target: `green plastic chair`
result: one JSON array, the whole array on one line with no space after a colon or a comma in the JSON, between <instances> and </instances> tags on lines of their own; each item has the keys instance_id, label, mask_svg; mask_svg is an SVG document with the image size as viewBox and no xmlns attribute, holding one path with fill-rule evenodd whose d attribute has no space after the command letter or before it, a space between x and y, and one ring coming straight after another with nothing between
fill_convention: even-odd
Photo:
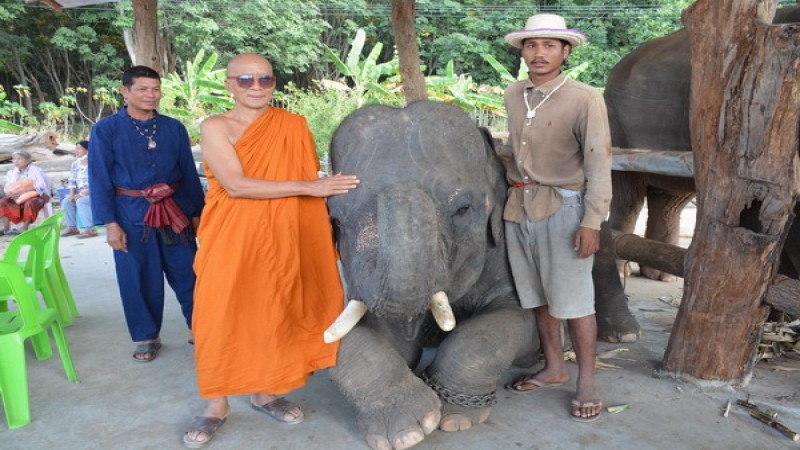
<instances>
[{"instance_id":1,"label":"green plastic chair","mask_svg":"<svg viewBox=\"0 0 800 450\"><path fill-rule=\"evenodd\" d=\"M63 210L45 219L40 226L52 226L51 234L48 238L45 248L45 272L52 289L59 292L63 296L72 317L79 317L79 314L74 297L68 282L62 265L59 251L61 230L64 219L64 214Z\"/></svg>"},{"instance_id":2,"label":"green plastic chair","mask_svg":"<svg viewBox=\"0 0 800 450\"><path fill-rule=\"evenodd\" d=\"M52 308L42 308L31 286L27 281L22 269L14 263L0 261L0 296L17 304L18 310L0 313L0 390L8 428L13 429L25 426L31 422L24 341L31 338L35 349L37 345L35 341L43 337L48 340L48 349L50 349L47 329L51 329L67 377L70 381L79 382L72 360L67 340L56 311ZM37 355L37 359L45 359L53 355L51 350L49 354Z\"/></svg>"},{"instance_id":3,"label":"green plastic chair","mask_svg":"<svg viewBox=\"0 0 800 450\"><path fill-rule=\"evenodd\" d=\"M56 309L61 324L67 326L72 324L72 318L67 301L61 289L55 289L45 273L45 266L48 259L47 253L48 249L48 239L52 239L54 224L42 225L32 228L15 237L10 243L3 257L4 261L16 264L23 269L26 279L36 292L40 292L47 306Z\"/></svg>"}]
</instances>

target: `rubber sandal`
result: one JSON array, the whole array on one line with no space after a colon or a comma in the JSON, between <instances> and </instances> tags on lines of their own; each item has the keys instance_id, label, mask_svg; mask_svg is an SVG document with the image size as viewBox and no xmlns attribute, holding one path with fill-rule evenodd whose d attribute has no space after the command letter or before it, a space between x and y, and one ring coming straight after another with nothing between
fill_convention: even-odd
<instances>
[{"instance_id":1,"label":"rubber sandal","mask_svg":"<svg viewBox=\"0 0 800 450\"><path fill-rule=\"evenodd\" d=\"M593 422L599 419L601 413L603 408L603 403L598 400L583 402L578 401L577 399L573 399L571 402L572 409L571 407L570 415L571 419L575 421L584 423ZM591 416L583 417L574 413L576 412L580 413L580 409L588 407L599 407L597 414Z\"/></svg>"},{"instance_id":2,"label":"rubber sandal","mask_svg":"<svg viewBox=\"0 0 800 450\"><path fill-rule=\"evenodd\" d=\"M90 229L83 232L82 232L76 236L79 239L84 239L88 238L97 237L98 233L94 230Z\"/></svg>"},{"instance_id":3,"label":"rubber sandal","mask_svg":"<svg viewBox=\"0 0 800 450\"><path fill-rule=\"evenodd\" d=\"M560 386L564 384L563 382L555 383L548 383L535 379L535 377L538 373L527 375L520 377L510 383L505 385L505 389L510 392L517 394L522 394L531 393L541 389L552 387ZM534 386L527 389L521 389L514 385L525 386Z\"/></svg>"},{"instance_id":4,"label":"rubber sandal","mask_svg":"<svg viewBox=\"0 0 800 450\"><path fill-rule=\"evenodd\" d=\"M208 445L218 430L227 420L227 416L222 418L197 416L191 424L188 430L184 432L183 439L184 446L191 449L203 448ZM205 433L207 439L200 441L196 441L188 439L188 434L194 431Z\"/></svg>"},{"instance_id":5,"label":"rubber sandal","mask_svg":"<svg viewBox=\"0 0 800 450\"><path fill-rule=\"evenodd\" d=\"M160 342L151 342L147 343L144 343L137 346L132 356L135 361L140 362L150 362L154 360L157 356L158 352L162 346ZM142 354L146 355L145 358L137 358L136 355L138 354Z\"/></svg>"},{"instance_id":6,"label":"rubber sandal","mask_svg":"<svg viewBox=\"0 0 800 450\"><path fill-rule=\"evenodd\" d=\"M298 424L304 421L304 413L300 409L300 414L297 418L291 419L287 419L290 409L297 407L299 411L299 406L289 401L282 397L278 397L278 398L261 406L251 403L252 408L273 418L281 422L289 424Z\"/></svg>"},{"instance_id":7,"label":"rubber sandal","mask_svg":"<svg viewBox=\"0 0 800 450\"><path fill-rule=\"evenodd\" d=\"M80 231L76 228L69 228L61 234L61 237L66 237L80 234Z\"/></svg>"}]
</instances>

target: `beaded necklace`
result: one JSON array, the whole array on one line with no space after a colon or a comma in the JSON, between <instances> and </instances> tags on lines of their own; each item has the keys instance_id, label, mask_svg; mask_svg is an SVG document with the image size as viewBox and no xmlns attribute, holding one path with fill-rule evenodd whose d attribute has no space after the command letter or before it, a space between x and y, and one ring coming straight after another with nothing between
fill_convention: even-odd
<instances>
[{"instance_id":1,"label":"beaded necklace","mask_svg":"<svg viewBox=\"0 0 800 450\"><path fill-rule=\"evenodd\" d=\"M144 131L138 126L136 122L133 118L129 116L133 125L136 129L138 133L148 141L147 148L151 150L157 148L157 143L153 140L157 132L157 124L154 119L153 124L152 132L149 136L144 133L149 130L145 127Z\"/></svg>"}]
</instances>

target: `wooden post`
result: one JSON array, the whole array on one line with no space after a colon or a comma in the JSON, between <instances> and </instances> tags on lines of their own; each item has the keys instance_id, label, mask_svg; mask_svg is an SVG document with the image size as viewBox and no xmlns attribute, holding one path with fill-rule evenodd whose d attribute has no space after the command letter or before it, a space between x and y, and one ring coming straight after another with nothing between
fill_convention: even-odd
<instances>
[{"instance_id":1,"label":"wooden post","mask_svg":"<svg viewBox=\"0 0 800 450\"><path fill-rule=\"evenodd\" d=\"M678 377L714 381L722 384L743 383L749 379L763 323L769 310L761 301L773 276L790 219L798 184L798 123L800 119L800 87L797 80L800 67L800 25L771 25L777 0L699 0L684 12L683 19L692 36L691 120L698 205L698 222L688 254L684 296L664 358L664 370Z\"/></svg>"},{"instance_id":2,"label":"wooden post","mask_svg":"<svg viewBox=\"0 0 800 450\"><path fill-rule=\"evenodd\" d=\"M142 65L147 66L160 73L162 72L162 67L160 55L160 34L158 28L158 0L133 0L134 25L133 29L134 65Z\"/></svg>"},{"instance_id":3,"label":"wooden post","mask_svg":"<svg viewBox=\"0 0 800 450\"><path fill-rule=\"evenodd\" d=\"M416 8L416 0L392 0L392 24L395 42L399 57L399 66L403 84L403 94L407 104L428 98L425 84L425 80L420 70L420 59L416 42L415 22Z\"/></svg>"}]
</instances>

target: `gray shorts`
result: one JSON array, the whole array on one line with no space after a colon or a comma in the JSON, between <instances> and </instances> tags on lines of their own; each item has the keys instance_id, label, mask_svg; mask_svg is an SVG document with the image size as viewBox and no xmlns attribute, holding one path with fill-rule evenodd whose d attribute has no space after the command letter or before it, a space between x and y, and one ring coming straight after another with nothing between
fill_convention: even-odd
<instances>
[{"instance_id":1,"label":"gray shorts","mask_svg":"<svg viewBox=\"0 0 800 450\"><path fill-rule=\"evenodd\" d=\"M570 319L584 317L594 314L594 289L592 277L593 256L581 260L574 248L575 236L584 215L583 194L570 195L573 191L561 191L565 195L560 209L550 216L538 222L531 222L526 215L521 223L505 222L505 228L509 259L515 284L522 308L532 308L548 305L550 315L559 319Z\"/></svg>"}]
</instances>

